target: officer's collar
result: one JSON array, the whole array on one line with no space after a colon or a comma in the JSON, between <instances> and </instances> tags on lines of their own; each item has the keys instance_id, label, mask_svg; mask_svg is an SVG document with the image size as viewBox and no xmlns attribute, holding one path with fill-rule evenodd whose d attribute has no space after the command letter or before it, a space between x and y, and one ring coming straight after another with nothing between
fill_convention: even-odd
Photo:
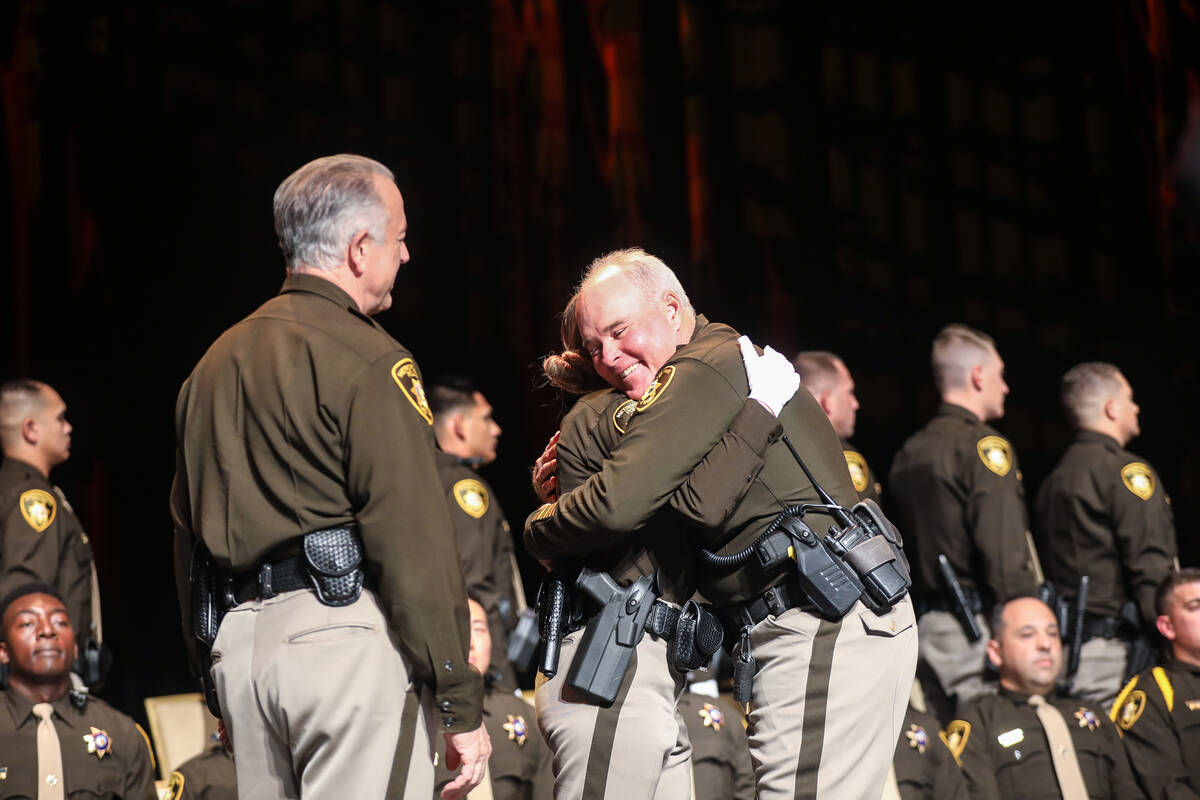
<instances>
[{"instance_id":1,"label":"officer's collar","mask_svg":"<svg viewBox=\"0 0 1200 800\"><path fill-rule=\"evenodd\" d=\"M1032 694L1008 689L1002 686L998 686L997 691L998 695L1006 698L1018 705L1027 704ZM1042 696L1049 705L1059 694L1055 688L1050 691Z\"/></svg>"},{"instance_id":2,"label":"officer's collar","mask_svg":"<svg viewBox=\"0 0 1200 800\"><path fill-rule=\"evenodd\" d=\"M34 701L10 686L0 692L12 718L14 726L18 729L31 719L36 724L37 718L33 713ZM79 711L73 707L70 697L71 692L68 691L51 703L58 718L70 727L74 727Z\"/></svg>"},{"instance_id":3,"label":"officer's collar","mask_svg":"<svg viewBox=\"0 0 1200 800\"><path fill-rule=\"evenodd\" d=\"M703 314L696 314L693 332L691 336L686 344L680 344L675 347L677 351L681 348L696 341L700 335L702 330L709 325L709 322Z\"/></svg>"},{"instance_id":4,"label":"officer's collar","mask_svg":"<svg viewBox=\"0 0 1200 800\"><path fill-rule=\"evenodd\" d=\"M1075 441L1080 442L1087 442L1098 443L1106 446L1110 449L1117 450L1122 449L1118 441L1111 436L1100 432L1086 429L1081 429L1076 432Z\"/></svg>"},{"instance_id":5,"label":"officer's collar","mask_svg":"<svg viewBox=\"0 0 1200 800\"><path fill-rule=\"evenodd\" d=\"M1185 662L1176 658L1172 655L1167 658L1165 665L1167 668L1191 673L1200 677L1200 666Z\"/></svg>"},{"instance_id":6,"label":"officer's collar","mask_svg":"<svg viewBox=\"0 0 1200 800\"><path fill-rule=\"evenodd\" d=\"M937 416L951 416L960 418L978 424L982 424L982 420L971 411L964 407L944 400L939 406L937 412Z\"/></svg>"},{"instance_id":7,"label":"officer's collar","mask_svg":"<svg viewBox=\"0 0 1200 800\"><path fill-rule=\"evenodd\" d=\"M49 480L37 468L27 462L17 458L9 456L4 456L0 461L0 470L27 473L31 476L43 481Z\"/></svg>"}]
</instances>

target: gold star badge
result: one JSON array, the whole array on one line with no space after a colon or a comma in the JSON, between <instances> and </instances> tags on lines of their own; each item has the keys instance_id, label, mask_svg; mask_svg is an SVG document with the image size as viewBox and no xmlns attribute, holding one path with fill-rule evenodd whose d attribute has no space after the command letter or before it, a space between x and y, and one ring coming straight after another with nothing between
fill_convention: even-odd
<instances>
[{"instance_id":1,"label":"gold star badge","mask_svg":"<svg viewBox=\"0 0 1200 800\"><path fill-rule=\"evenodd\" d=\"M1073 714L1077 718L1079 727L1091 730L1095 730L1099 728L1100 722L1096 714L1092 710L1081 707Z\"/></svg>"},{"instance_id":2,"label":"gold star badge","mask_svg":"<svg viewBox=\"0 0 1200 800\"><path fill-rule=\"evenodd\" d=\"M87 745L88 754L96 754L98 759L101 759L111 751L112 747L112 741L106 731L90 726L90 734L85 734L82 738Z\"/></svg>"},{"instance_id":3,"label":"gold star badge","mask_svg":"<svg viewBox=\"0 0 1200 800\"><path fill-rule=\"evenodd\" d=\"M924 753L929 741L928 735L924 728L916 724L912 724L909 731L905 734L909 741L911 748L916 749L920 755Z\"/></svg>"},{"instance_id":4,"label":"gold star badge","mask_svg":"<svg viewBox=\"0 0 1200 800\"><path fill-rule=\"evenodd\" d=\"M507 721L502 727L508 734L509 741L516 741L518 746L522 746L526 741L528 733L528 729L527 724L522 716L508 714Z\"/></svg>"},{"instance_id":5,"label":"gold star badge","mask_svg":"<svg viewBox=\"0 0 1200 800\"><path fill-rule=\"evenodd\" d=\"M723 712L718 708L712 704L705 702L703 708L698 711L705 727L709 727L718 732L725 723Z\"/></svg>"}]
</instances>

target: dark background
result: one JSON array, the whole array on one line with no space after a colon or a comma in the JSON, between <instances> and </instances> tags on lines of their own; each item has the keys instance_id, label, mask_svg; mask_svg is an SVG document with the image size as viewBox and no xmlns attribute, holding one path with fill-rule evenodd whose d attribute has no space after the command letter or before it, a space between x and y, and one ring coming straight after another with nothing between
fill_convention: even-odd
<instances>
[{"instance_id":1,"label":"dark background","mask_svg":"<svg viewBox=\"0 0 1200 800\"><path fill-rule=\"evenodd\" d=\"M270 194L286 175L312 157L345 151L369 154L394 168L407 205L413 261L401 272L384 326L414 351L426 375L462 370L478 377L505 430L499 461L484 471L516 526L534 504L526 470L556 426L563 402L538 382L537 360L557 343L557 314L586 263L610 248L640 244L675 267L698 309L784 351L824 347L842 354L855 376L862 407L855 441L882 476L899 444L931 414L937 400L927 371L930 338L945 322L966 321L995 335L1013 389L1000 427L1018 449L1030 499L1069 438L1056 397L1061 372L1082 360L1110 360L1126 371L1141 406L1143 434L1131 447L1156 466L1173 501L1185 564L1199 561L1200 443L1197 436L1196 239L1172 169L1199 85L1200 27L1190 1L957 4L870 2L547 0L404 4L377 0L295 0L272 4L167 0L11 0L0 9L1 183L0 376L38 376L61 391L76 429L72 459L54 472L93 538L103 591L106 634L119 659L105 695L141 719L143 696L193 690L184 667L171 574L168 493L173 470L173 405L178 386L212 339L276 291L284 275L272 228Z\"/></svg>"}]
</instances>

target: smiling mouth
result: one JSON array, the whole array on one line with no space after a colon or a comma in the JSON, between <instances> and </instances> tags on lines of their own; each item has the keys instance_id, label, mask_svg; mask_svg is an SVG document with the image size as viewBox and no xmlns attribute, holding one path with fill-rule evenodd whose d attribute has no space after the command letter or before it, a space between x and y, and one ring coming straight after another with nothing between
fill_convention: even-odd
<instances>
[{"instance_id":1,"label":"smiling mouth","mask_svg":"<svg viewBox=\"0 0 1200 800\"><path fill-rule=\"evenodd\" d=\"M635 363L631 365L624 370L618 376L623 379L627 377L637 368L638 364Z\"/></svg>"}]
</instances>

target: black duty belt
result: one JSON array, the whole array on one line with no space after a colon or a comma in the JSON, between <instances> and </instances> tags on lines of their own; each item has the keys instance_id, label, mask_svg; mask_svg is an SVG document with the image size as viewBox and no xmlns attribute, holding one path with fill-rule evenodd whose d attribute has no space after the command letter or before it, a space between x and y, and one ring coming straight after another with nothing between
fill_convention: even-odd
<instances>
[{"instance_id":1,"label":"black duty belt","mask_svg":"<svg viewBox=\"0 0 1200 800\"><path fill-rule=\"evenodd\" d=\"M661 639L667 641L671 640L674 635L680 613L680 609L659 598L655 600L643 629ZM583 618L564 623L564 634L570 634L582 629L587 625L590 617Z\"/></svg>"},{"instance_id":2,"label":"black duty belt","mask_svg":"<svg viewBox=\"0 0 1200 800\"><path fill-rule=\"evenodd\" d=\"M745 627L752 627L771 615L778 616L793 608L800 608L812 612L817 611L797 579L793 577L767 590L760 595L749 600L716 608L716 614L724 626L727 637L732 637Z\"/></svg>"},{"instance_id":3,"label":"black duty belt","mask_svg":"<svg viewBox=\"0 0 1200 800\"><path fill-rule=\"evenodd\" d=\"M303 555L296 555L284 559L262 563L257 569L233 574L233 595L236 604L256 600L268 599L284 592L314 588Z\"/></svg>"},{"instance_id":4,"label":"black duty belt","mask_svg":"<svg viewBox=\"0 0 1200 800\"><path fill-rule=\"evenodd\" d=\"M1102 616L1086 612L1083 628L1083 642L1094 638L1115 639L1124 639L1128 638L1122 618L1113 616Z\"/></svg>"}]
</instances>

